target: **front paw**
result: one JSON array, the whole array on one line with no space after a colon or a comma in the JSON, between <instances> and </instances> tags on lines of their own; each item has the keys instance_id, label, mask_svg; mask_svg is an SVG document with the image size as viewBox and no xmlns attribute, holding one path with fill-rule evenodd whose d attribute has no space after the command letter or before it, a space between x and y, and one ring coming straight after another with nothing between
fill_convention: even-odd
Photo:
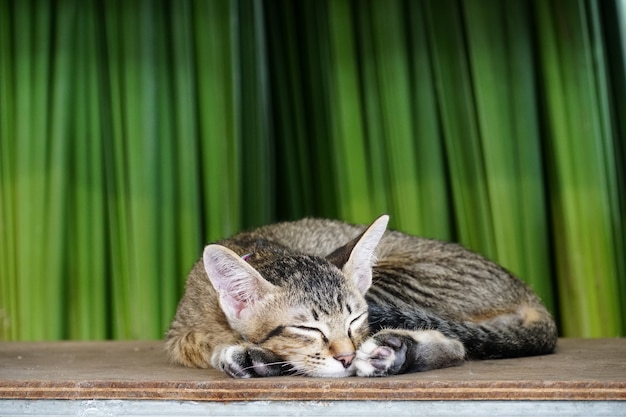
<instances>
[{"instance_id":1,"label":"front paw","mask_svg":"<svg viewBox=\"0 0 626 417\"><path fill-rule=\"evenodd\" d=\"M381 332L368 339L359 348L356 354L354 365L358 376L383 376L397 374L402 367L406 360L407 344L402 340L404 336L401 337L392 333L383 333Z\"/></svg>"},{"instance_id":2,"label":"front paw","mask_svg":"<svg viewBox=\"0 0 626 417\"><path fill-rule=\"evenodd\" d=\"M374 335L359 347L354 364L357 375L371 377L423 371L457 365L463 362L465 354L464 346L458 341L447 337L437 331L431 331L383 330Z\"/></svg>"},{"instance_id":3,"label":"front paw","mask_svg":"<svg viewBox=\"0 0 626 417\"><path fill-rule=\"evenodd\" d=\"M286 362L272 352L257 346L239 345L231 345L216 350L212 358L212 362L214 367L223 371L232 377L237 378L268 377L288 374L289 369Z\"/></svg>"}]
</instances>

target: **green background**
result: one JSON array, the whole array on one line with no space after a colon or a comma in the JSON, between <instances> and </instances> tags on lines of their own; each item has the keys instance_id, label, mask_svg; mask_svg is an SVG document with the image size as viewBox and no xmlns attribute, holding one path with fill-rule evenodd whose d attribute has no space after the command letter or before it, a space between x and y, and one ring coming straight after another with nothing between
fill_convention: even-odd
<instances>
[{"instance_id":1,"label":"green background","mask_svg":"<svg viewBox=\"0 0 626 417\"><path fill-rule=\"evenodd\" d=\"M554 313L563 336L612 337L626 334L625 194L626 82L626 3L621 0L467 0L176 1L146 0L0 0L0 340L19 340L160 338L164 335L183 290L185 277L206 243L261 224L311 215L367 224L381 213L391 214L391 227L405 232L459 242L494 259L531 284Z\"/></svg>"}]
</instances>

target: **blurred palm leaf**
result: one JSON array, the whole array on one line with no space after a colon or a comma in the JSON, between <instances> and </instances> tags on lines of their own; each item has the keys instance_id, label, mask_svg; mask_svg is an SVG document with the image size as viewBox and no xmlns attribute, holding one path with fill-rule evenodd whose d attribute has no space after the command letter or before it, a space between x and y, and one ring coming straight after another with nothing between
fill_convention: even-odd
<instances>
[{"instance_id":1,"label":"blurred palm leaf","mask_svg":"<svg viewBox=\"0 0 626 417\"><path fill-rule=\"evenodd\" d=\"M384 211L391 214L394 228L435 238L458 241L493 258L526 280L560 318L562 333L569 336L616 336L626 332L626 310L620 301L626 297L625 235L626 17L624 1L491 0L347 1L292 2L285 0L150 1L0 0L0 339L42 339L161 338L183 289L184 277L205 243L269 221L316 215L365 223Z\"/></svg>"}]
</instances>

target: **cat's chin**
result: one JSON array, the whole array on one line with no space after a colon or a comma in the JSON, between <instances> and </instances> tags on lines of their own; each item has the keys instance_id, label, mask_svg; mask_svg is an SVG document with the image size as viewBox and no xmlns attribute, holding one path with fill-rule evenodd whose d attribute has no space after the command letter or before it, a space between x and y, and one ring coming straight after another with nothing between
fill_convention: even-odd
<instances>
[{"instance_id":1,"label":"cat's chin","mask_svg":"<svg viewBox=\"0 0 626 417\"><path fill-rule=\"evenodd\" d=\"M304 372L305 375L310 377L325 378L341 378L354 376L356 373L356 369L352 367L344 370L343 366L341 370L335 370L319 369L314 371Z\"/></svg>"}]
</instances>

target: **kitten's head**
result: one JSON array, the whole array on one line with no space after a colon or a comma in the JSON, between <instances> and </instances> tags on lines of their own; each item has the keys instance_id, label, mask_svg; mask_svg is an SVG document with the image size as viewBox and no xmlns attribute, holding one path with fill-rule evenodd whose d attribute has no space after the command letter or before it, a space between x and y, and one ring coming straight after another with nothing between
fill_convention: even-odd
<instances>
[{"instance_id":1,"label":"kitten's head","mask_svg":"<svg viewBox=\"0 0 626 417\"><path fill-rule=\"evenodd\" d=\"M384 232L388 221L388 216L381 216L361 235L325 258L308 255L296 255L285 252L268 252L260 251L243 259L231 250L219 245L209 245L204 250L204 262L206 271L219 296L220 304L232 328L238 332L247 340L271 351L286 360L286 366L298 374L323 377L342 377L354 374L351 364L356 349L368 333L367 306L364 296L372 282L372 267L375 261L374 251Z\"/></svg>"}]
</instances>

